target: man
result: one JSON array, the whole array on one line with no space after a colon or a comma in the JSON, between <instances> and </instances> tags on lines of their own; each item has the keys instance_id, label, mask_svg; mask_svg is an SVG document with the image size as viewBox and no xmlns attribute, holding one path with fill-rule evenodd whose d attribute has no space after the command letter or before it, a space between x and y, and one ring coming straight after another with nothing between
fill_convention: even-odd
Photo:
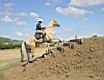
<instances>
[{"instance_id":1,"label":"man","mask_svg":"<svg viewBox=\"0 0 104 80\"><path fill-rule=\"evenodd\" d=\"M46 33L44 32L45 28L46 27L42 27L42 25L43 19L39 18L41 19L38 19L38 23L36 25L36 31L35 35L37 38L38 39L42 39L44 42L45 40ZM37 37L37 35L38 35L38 36Z\"/></svg>"}]
</instances>

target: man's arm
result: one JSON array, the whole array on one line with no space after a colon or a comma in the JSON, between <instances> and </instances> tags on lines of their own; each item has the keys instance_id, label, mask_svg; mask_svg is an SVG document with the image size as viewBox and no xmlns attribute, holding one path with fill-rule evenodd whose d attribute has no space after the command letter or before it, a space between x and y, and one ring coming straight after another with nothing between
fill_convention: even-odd
<instances>
[{"instance_id":1,"label":"man's arm","mask_svg":"<svg viewBox=\"0 0 104 80\"><path fill-rule=\"evenodd\" d=\"M43 27L40 29L44 29L43 30L47 28Z\"/></svg>"}]
</instances>

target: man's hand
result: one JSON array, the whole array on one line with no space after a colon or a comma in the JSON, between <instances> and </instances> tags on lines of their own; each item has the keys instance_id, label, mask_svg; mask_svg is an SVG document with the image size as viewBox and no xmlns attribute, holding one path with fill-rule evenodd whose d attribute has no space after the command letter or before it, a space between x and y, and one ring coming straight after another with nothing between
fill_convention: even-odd
<instances>
[{"instance_id":1,"label":"man's hand","mask_svg":"<svg viewBox=\"0 0 104 80\"><path fill-rule=\"evenodd\" d=\"M43 27L42 27L43 30L47 28Z\"/></svg>"}]
</instances>

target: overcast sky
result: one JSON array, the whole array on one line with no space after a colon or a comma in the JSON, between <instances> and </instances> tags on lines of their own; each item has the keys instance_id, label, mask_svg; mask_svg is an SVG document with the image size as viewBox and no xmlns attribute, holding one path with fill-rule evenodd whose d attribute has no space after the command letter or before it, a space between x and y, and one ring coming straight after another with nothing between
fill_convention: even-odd
<instances>
[{"instance_id":1,"label":"overcast sky","mask_svg":"<svg viewBox=\"0 0 104 80\"><path fill-rule=\"evenodd\" d=\"M7 37L15 39L25 39L30 36L34 35L36 22L37 22L36 20L41 17L41 18L45 19L44 20L43 24L46 28L51 19L56 19L60 24L61 25L59 29L58 27L55 32L58 38L64 39L68 39L74 37L76 33L79 36L87 36L95 34L100 35L104 35L104 0L0 0L0 36L5 37Z\"/></svg>"}]
</instances>

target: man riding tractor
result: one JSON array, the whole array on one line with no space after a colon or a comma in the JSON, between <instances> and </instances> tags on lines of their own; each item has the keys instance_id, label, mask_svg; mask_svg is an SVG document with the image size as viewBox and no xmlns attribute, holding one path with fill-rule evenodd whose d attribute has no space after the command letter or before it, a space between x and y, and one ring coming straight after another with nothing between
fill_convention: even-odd
<instances>
[{"instance_id":1,"label":"man riding tractor","mask_svg":"<svg viewBox=\"0 0 104 80\"><path fill-rule=\"evenodd\" d=\"M43 27L42 26L43 19L39 18L41 19L38 19L38 23L36 25L36 31L35 36L38 40L41 39L42 39L43 43L44 42L46 41L46 37L45 39L46 34L44 30L47 28Z\"/></svg>"}]
</instances>

